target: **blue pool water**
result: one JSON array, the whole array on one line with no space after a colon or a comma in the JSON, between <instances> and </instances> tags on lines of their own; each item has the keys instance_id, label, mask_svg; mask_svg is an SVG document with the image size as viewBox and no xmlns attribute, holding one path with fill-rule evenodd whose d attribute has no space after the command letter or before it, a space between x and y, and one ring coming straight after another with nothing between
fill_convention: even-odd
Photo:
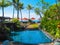
<instances>
[{"instance_id":1,"label":"blue pool water","mask_svg":"<svg viewBox=\"0 0 60 45\"><path fill-rule=\"evenodd\" d=\"M52 40L47 37L41 30L33 30L35 31L29 30L24 30L26 31L17 32L13 32L18 35L12 36L12 37L14 41L15 42L19 42L31 44L35 44L46 43L52 42Z\"/></svg>"},{"instance_id":2,"label":"blue pool water","mask_svg":"<svg viewBox=\"0 0 60 45\"><path fill-rule=\"evenodd\" d=\"M37 23L41 21L39 20L32 20L32 22L33 22Z\"/></svg>"}]
</instances>

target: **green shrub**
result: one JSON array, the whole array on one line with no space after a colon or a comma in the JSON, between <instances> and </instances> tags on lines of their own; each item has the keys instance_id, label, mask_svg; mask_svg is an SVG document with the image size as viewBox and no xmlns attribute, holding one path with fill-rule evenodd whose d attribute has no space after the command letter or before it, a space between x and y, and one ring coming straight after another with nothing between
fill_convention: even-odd
<instances>
[{"instance_id":1,"label":"green shrub","mask_svg":"<svg viewBox=\"0 0 60 45\"><path fill-rule=\"evenodd\" d=\"M14 20L13 18L11 22L15 23L16 29L16 30L20 29L20 21L16 18L14 18Z\"/></svg>"},{"instance_id":2,"label":"green shrub","mask_svg":"<svg viewBox=\"0 0 60 45\"><path fill-rule=\"evenodd\" d=\"M51 6L45 13L44 17L42 18L40 27L44 30L51 34L54 38L60 38L60 28L58 28L58 22L60 26L60 15L59 17L60 13L55 11L58 10L55 4ZM60 6L59 4L58 6Z\"/></svg>"},{"instance_id":3,"label":"green shrub","mask_svg":"<svg viewBox=\"0 0 60 45\"><path fill-rule=\"evenodd\" d=\"M6 26L4 26L5 29L8 34L11 32L10 28Z\"/></svg>"}]
</instances>

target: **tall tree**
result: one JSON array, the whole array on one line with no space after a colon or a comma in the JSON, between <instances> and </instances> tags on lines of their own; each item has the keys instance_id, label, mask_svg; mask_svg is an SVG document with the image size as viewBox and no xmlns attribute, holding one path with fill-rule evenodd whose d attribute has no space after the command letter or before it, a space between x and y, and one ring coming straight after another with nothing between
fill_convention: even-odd
<instances>
[{"instance_id":1,"label":"tall tree","mask_svg":"<svg viewBox=\"0 0 60 45\"><path fill-rule=\"evenodd\" d=\"M17 15L18 20L19 18L19 8L17 8ZM19 6L19 0L17 2L17 7Z\"/></svg>"},{"instance_id":2,"label":"tall tree","mask_svg":"<svg viewBox=\"0 0 60 45\"><path fill-rule=\"evenodd\" d=\"M40 0L37 4L41 10L41 12L43 15L48 8L49 10L49 5L50 7L49 2L47 2L44 0Z\"/></svg>"},{"instance_id":3,"label":"tall tree","mask_svg":"<svg viewBox=\"0 0 60 45\"><path fill-rule=\"evenodd\" d=\"M27 8L29 11L29 20L30 18L30 10L34 9L33 8L30 4L27 6Z\"/></svg>"},{"instance_id":4,"label":"tall tree","mask_svg":"<svg viewBox=\"0 0 60 45\"><path fill-rule=\"evenodd\" d=\"M2 6L2 17L4 17L4 8L10 6L11 4L11 3L5 0L1 0L0 5L1 8Z\"/></svg>"},{"instance_id":5,"label":"tall tree","mask_svg":"<svg viewBox=\"0 0 60 45\"><path fill-rule=\"evenodd\" d=\"M41 17L39 18L42 18L40 9L39 8L35 8L35 13Z\"/></svg>"},{"instance_id":6,"label":"tall tree","mask_svg":"<svg viewBox=\"0 0 60 45\"><path fill-rule=\"evenodd\" d=\"M13 9L13 14L12 18L14 18L14 12L15 8L14 10L15 2L14 0L12 1Z\"/></svg>"},{"instance_id":7,"label":"tall tree","mask_svg":"<svg viewBox=\"0 0 60 45\"><path fill-rule=\"evenodd\" d=\"M17 12L17 17L19 20L19 7L18 9L19 4L19 0L13 0L14 6L16 8Z\"/></svg>"},{"instance_id":8,"label":"tall tree","mask_svg":"<svg viewBox=\"0 0 60 45\"><path fill-rule=\"evenodd\" d=\"M56 0L59 2L60 2L60 0Z\"/></svg>"},{"instance_id":9,"label":"tall tree","mask_svg":"<svg viewBox=\"0 0 60 45\"><path fill-rule=\"evenodd\" d=\"M20 2L18 7L20 11L21 17L21 22L22 20L22 11L21 11L23 8L23 3Z\"/></svg>"},{"instance_id":10,"label":"tall tree","mask_svg":"<svg viewBox=\"0 0 60 45\"><path fill-rule=\"evenodd\" d=\"M60 0L56 0L56 5L58 12L58 16L56 17L60 19L59 16L60 18L60 10L59 3L60 5Z\"/></svg>"},{"instance_id":11,"label":"tall tree","mask_svg":"<svg viewBox=\"0 0 60 45\"><path fill-rule=\"evenodd\" d=\"M0 2L0 6L2 9L2 17L4 17L4 12L4 8L10 6L11 4L9 1L5 0L1 0ZM1 23L3 28L0 29L3 30L4 30L5 27L4 22L4 18L2 19L2 23Z\"/></svg>"}]
</instances>

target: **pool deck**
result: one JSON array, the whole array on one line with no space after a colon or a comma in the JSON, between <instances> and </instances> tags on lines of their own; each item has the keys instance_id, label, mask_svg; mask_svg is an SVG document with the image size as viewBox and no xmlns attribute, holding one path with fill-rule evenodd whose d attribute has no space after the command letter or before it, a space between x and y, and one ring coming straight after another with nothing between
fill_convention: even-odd
<instances>
[{"instance_id":1,"label":"pool deck","mask_svg":"<svg viewBox=\"0 0 60 45\"><path fill-rule=\"evenodd\" d=\"M28 44L18 43L14 43L12 41L10 45L54 45L53 41L52 43L40 44Z\"/></svg>"},{"instance_id":2,"label":"pool deck","mask_svg":"<svg viewBox=\"0 0 60 45\"><path fill-rule=\"evenodd\" d=\"M14 45L53 45L55 44L50 44L46 43L48 44L11 44Z\"/></svg>"},{"instance_id":3,"label":"pool deck","mask_svg":"<svg viewBox=\"0 0 60 45\"><path fill-rule=\"evenodd\" d=\"M55 45L52 43L48 43L46 44L12 44L15 45Z\"/></svg>"},{"instance_id":4,"label":"pool deck","mask_svg":"<svg viewBox=\"0 0 60 45\"><path fill-rule=\"evenodd\" d=\"M47 43L45 44L38 44L41 45L54 45L54 43Z\"/></svg>"},{"instance_id":5,"label":"pool deck","mask_svg":"<svg viewBox=\"0 0 60 45\"><path fill-rule=\"evenodd\" d=\"M13 43L11 40L9 43L9 45L54 45L53 41L52 43L40 44L25 44L17 42ZM1 45L1 44L0 43L0 45Z\"/></svg>"}]
</instances>

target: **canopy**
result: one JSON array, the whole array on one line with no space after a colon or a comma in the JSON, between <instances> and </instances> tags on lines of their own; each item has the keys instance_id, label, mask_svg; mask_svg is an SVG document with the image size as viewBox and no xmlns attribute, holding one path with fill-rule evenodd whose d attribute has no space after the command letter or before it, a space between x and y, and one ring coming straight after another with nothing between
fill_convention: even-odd
<instances>
[{"instance_id":1,"label":"canopy","mask_svg":"<svg viewBox=\"0 0 60 45\"><path fill-rule=\"evenodd\" d=\"M28 18L24 18L26 17L22 18L22 20L28 20Z\"/></svg>"},{"instance_id":2,"label":"canopy","mask_svg":"<svg viewBox=\"0 0 60 45\"><path fill-rule=\"evenodd\" d=\"M31 20L35 20L34 16L33 18L32 16Z\"/></svg>"}]
</instances>

